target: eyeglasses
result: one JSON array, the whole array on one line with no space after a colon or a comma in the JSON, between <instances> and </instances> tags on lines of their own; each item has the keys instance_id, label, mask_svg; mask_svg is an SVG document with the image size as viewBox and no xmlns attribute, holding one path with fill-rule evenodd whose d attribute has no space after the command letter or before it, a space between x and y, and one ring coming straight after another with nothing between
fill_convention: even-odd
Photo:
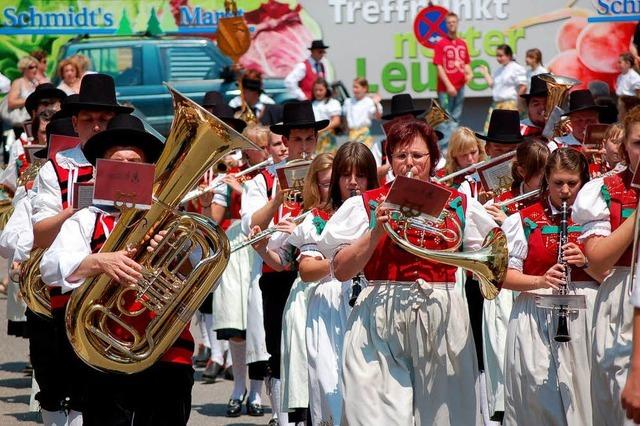
<instances>
[{"instance_id":1,"label":"eyeglasses","mask_svg":"<svg viewBox=\"0 0 640 426\"><path fill-rule=\"evenodd\" d=\"M399 152L401 153L392 154L392 158L397 160L401 162L405 162L410 157L417 162L423 161L430 157L430 154L427 152Z\"/></svg>"},{"instance_id":2,"label":"eyeglasses","mask_svg":"<svg viewBox=\"0 0 640 426\"><path fill-rule=\"evenodd\" d=\"M29 64L28 69L36 69L37 67L37 65L30 65Z\"/></svg>"}]
</instances>

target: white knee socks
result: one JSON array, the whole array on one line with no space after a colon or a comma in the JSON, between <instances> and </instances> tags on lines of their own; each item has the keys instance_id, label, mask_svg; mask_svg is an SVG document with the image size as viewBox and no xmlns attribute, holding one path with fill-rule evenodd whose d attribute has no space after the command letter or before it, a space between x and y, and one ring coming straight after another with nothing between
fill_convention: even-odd
<instances>
[{"instance_id":1,"label":"white knee socks","mask_svg":"<svg viewBox=\"0 0 640 426\"><path fill-rule=\"evenodd\" d=\"M246 342L241 340L241 342L230 340L229 343L229 349L233 365L234 386L232 392L231 399L241 399L246 389L246 378L247 374L246 357Z\"/></svg>"}]
</instances>

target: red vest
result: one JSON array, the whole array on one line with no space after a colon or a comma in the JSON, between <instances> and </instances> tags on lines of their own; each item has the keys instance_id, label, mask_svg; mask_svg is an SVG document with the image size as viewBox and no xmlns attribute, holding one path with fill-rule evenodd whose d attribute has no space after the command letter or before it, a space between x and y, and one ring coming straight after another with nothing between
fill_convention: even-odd
<instances>
[{"instance_id":1,"label":"red vest","mask_svg":"<svg viewBox=\"0 0 640 426\"><path fill-rule=\"evenodd\" d=\"M415 281L420 278L431 283L443 282L454 283L456 267L446 265L422 259L409 253L395 244L385 233L380 239L372 256L364 269L364 275L369 280ZM466 209L466 197L454 190L445 208L448 213L441 227L453 230L457 229L454 220L464 231L464 220ZM368 191L363 194L363 201L371 218L372 212L380 201L389 191L390 185ZM437 250L443 250L449 248L451 244L425 233L422 246L428 249ZM409 240L414 243L421 239L421 231L408 231Z\"/></svg>"},{"instance_id":2,"label":"red vest","mask_svg":"<svg viewBox=\"0 0 640 426\"><path fill-rule=\"evenodd\" d=\"M507 215L511 215L517 212L521 211L527 207L536 203L539 201L539 197L532 197L510 204L502 208L502 209ZM510 190L505 192L494 198L494 203L502 202L513 198L517 196L521 195L520 186L519 184L512 186Z\"/></svg>"},{"instance_id":3,"label":"red vest","mask_svg":"<svg viewBox=\"0 0 640 426\"><path fill-rule=\"evenodd\" d=\"M305 75L303 79L299 82L299 86L305 95L307 100L313 100L313 86L318 77L324 77L316 72L314 68L313 68L309 59L304 61L305 69Z\"/></svg>"},{"instance_id":4,"label":"red vest","mask_svg":"<svg viewBox=\"0 0 640 426\"><path fill-rule=\"evenodd\" d=\"M523 264L523 273L528 275L541 276L545 274L547 270L557 263L560 226L560 214L553 218L547 203L537 202L519 212L524 232L528 242L528 255ZM568 241L579 245L582 251L585 248L576 241L582 232L582 227L573 223L569 214L568 229ZM572 281L595 281L584 270L572 267L571 276Z\"/></svg>"},{"instance_id":5,"label":"red vest","mask_svg":"<svg viewBox=\"0 0 640 426\"><path fill-rule=\"evenodd\" d=\"M49 160L52 164L57 177L60 188L61 194L61 200L63 209L65 209L69 206L68 203L68 189L67 189L69 177L69 170L61 167L54 160ZM78 173L77 182L86 182L90 181L93 177L93 166L85 166L78 168Z\"/></svg>"},{"instance_id":6,"label":"red vest","mask_svg":"<svg viewBox=\"0 0 640 426\"><path fill-rule=\"evenodd\" d=\"M602 195L608 206L610 211L610 216L611 232L615 231L631 214L636 209L638 199L636 190L629 185L633 176L627 168L624 171L604 178L601 190ZM631 265L632 251L632 245L628 246L623 254L617 262L615 266L625 266L629 267Z\"/></svg>"}]
</instances>

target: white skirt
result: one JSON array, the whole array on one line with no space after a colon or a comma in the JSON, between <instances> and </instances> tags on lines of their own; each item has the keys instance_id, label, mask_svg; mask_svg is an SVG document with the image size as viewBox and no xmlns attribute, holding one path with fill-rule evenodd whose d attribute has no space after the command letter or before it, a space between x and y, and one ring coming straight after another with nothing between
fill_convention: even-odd
<instances>
[{"instance_id":1,"label":"white skirt","mask_svg":"<svg viewBox=\"0 0 640 426\"><path fill-rule=\"evenodd\" d=\"M478 373L476 353L468 315L468 309L462 292L450 286L433 285L373 283L364 288L349 318L343 349L344 410L342 425L357 425L480 425L481 421L476 384Z\"/></svg>"},{"instance_id":2,"label":"white skirt","mask_svg":"<svg viewBox=\"0 0 640 426\"><path fill-rule=\"evenodd\" d=\"M505 411L504 388L504 359L507 336L507 329L512 308L517 293L503 288L494 300L483 300L483 321L482 325L483 347L483 355L489 418L499 411Z\"/></svg>"},{"instance_id":3,"label":"white skirt","mask_svg":"<svg viewBox=\"0 0 640 426\"><path fill-rule=\"evenodd\" d=\"M283 317L281 347L281 378L282 412L292 411L297 408L307 408L309 404L309 393L308 368L305 331L306 327L307 309L308 298L316 284L303 282L298 276L293 284L284 309Z\"/></svg>"},{"instance_id":4,"label":"white skirt","mask_svg":"<svg viewBox=\"0 0 640 426\"><path fill-rule=\"evenodd\" d=\"M340 425L342 414L342 374L341 370L343 341L349 315L351 308L348 304L351 293L352 280L341 282L334 279L318 284L310 295L308 305L306 332L307 353L308 357L310 412L313 425Z\"/></svg>"},{"instance_id":5,"label":"white skirt","mask_svg":"<svg viewBox=\"0 0 640 426\"><path fill-rule=\"evenodd\" d=\"M248 291L247 309L248 311L247 317L246 340L246 360L247 364L263 361L267 361L270 357L266 347L266 342L264 325L262 293L259 284L261 273L262 264L260 263L256 270L257 272L251 281Z\"/></svg>"},{"instance_id":6,"label":"white skirt","mask_svg":"<svg viewBox=\"0 0 640 426\"><path fill-rule=\"evenodd\" d=\"M610 276L605 279L598 290L595 303L593 323L594 331L594 339L592 348L591 391L593 410L593 425L614 425L633 424L626 416L621 406L620 398L626 382L632 348L633 316L634 307L630 302L629 294L631 273L629 267L614 269Z\"/></svg>"},{"instance_id":7,"label":"white skirt","mask_svg":"<svg viewBox=\"0 0 640 426\"><path fill-rule=\"evenodd\" d=\"M591 319L598 286L595 282L574 283L575 294L585 296L587 308L569 314L568 325L571 342L559 343L554 340L557 330L558 317L557 312L537 307L535 303L536 294L529 292L521 292L514 303L508 329L505 360L505 410L504 425L574 425L579 426L591 424L591 404L589 371L592 339L591 334ZM551 290L537 290L537 294L551 294Z\"/></svg>"},{"instance_id":8,"label":"white skirt","mask_svg":"<svg viewBox=\"0 0 640 426\"><path fill-rule=\"evenodd\" d=\"M231 254L228 264L221 277L219 284L213 292L213 322L215 330L228 329L247 330L247 306L248 294L251 281L259 270L260 258L250 246ZM240 221L236 220L227 230L226 233L232 245L245 240L246 236L241 231Z\"/></svg>"}]
</instances>

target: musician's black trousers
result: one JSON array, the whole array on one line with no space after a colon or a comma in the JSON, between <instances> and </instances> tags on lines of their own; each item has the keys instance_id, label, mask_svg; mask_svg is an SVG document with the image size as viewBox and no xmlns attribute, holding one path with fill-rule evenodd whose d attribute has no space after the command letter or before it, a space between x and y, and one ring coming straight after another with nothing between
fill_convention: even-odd
<instances>
[{"instance_id":1,"label":"musician's black trousers","mask_svg":"<svg viewBox=\"0 0 640 426\"><path fill-rule=\"evenodd\" d=\"M269 272L263 273L259 281L259 285L262 293L264 325L265 331L266 348L270 355L269 364L272 378L280 379L281 344L282 322L285 305L291 289L292 285L298 274L297 271L285 271L281 272Z\"/></svg>"},{"instance_id":2,"label":"musician's black trousers","mask_svg":"<svg viewBox=\"0 0 640 426\"><path fill-rule=\"evenodd\" d=\"M64 385L65 379L56 348L56 342L54 334L54 324L52 319L41 317L27 309L26 312L28 333L29 337L29 351L31 363L33 367L35 379L40 389L35 398L39 403L42 409L49 411L59 411L64 408L63 403L66 397Z\"/></svg>"},{"instance_id":3,"label":"musician's black trousers","mask_svg":"<svg viewBox=\"0 0 640 426\"><path fill-rule=\"evenodd\" d=\"M162 362L158 362L147 370L133 375L128 375L96 372L91 379L91 386L88 392L86 408L83 414L83 426L186 426L190 415L191 405L191 393L194 381L193 376L193 370L190 366Z\"/></svg>"}]
</instances>

